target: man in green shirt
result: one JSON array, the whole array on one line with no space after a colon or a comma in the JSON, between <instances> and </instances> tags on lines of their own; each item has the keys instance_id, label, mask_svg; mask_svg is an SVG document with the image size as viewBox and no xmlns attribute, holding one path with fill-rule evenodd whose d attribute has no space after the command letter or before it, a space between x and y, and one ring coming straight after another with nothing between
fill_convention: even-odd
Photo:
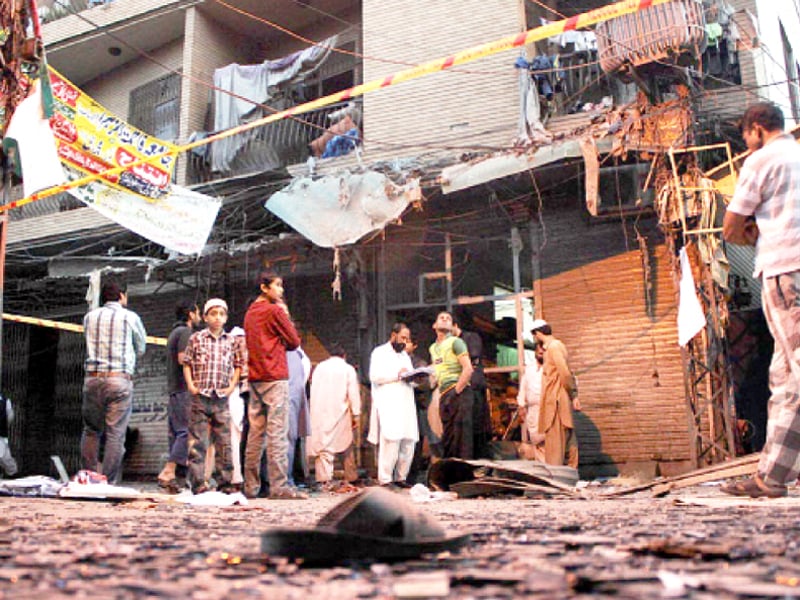
<instances>
[{"instance_id":1,"label":"man in green shirt","mask_svg":"<svg viewBox=\"0 0 800 600\"><path fill-rule=\"evenodd\" d=\"M469 384L473 370L467 347L464 341L452 334L453 322L452 315L448 312L440 312L433 326L437 336L436 341L430 346L431 362L435 370L434 383L440 390L439 411L443 429L441 440L444 458L452 458L473 459L473 395Z\"/></svg>"}]
</instances>

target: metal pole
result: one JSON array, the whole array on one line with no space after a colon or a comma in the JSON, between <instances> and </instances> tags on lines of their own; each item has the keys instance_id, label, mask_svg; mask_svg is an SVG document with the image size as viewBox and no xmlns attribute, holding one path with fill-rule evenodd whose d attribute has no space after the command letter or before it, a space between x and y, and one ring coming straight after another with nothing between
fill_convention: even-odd
<instances>
[{"instance_id":1,"label":"metal pole","mask_svg":"<svg viewBox=\"0 0 800 600\"><path fill-rule=\"evenodd\" d=\"M5 262L8 219L8 211L3 211L0 215L0 316L4 311L4 284ZM3 175L3 204L8 204L10 200L11 180L11 161L9 156L4 156L2 165ZM0 394L3 390L3 356L4 352L3 335L3 319L0 317ZM10 149L9 154L15 151Z\"/></svg>"},{"instance_id":2,"label":"metal pole","mask_svg":"<svg viewBox=\"0 0 800 600\"><path fill-rule=\"evenodd\" d=\"M520 234L517 227L511 227L511 245L513 257L513 278L514 292L518 294L521 290L520 261L520 254L523 246Z\"/></svg>"},{"instance_id":3,"label":"metal pole","mask_svg":"<svg viewBox=\"0 0 800 600\"><path fill-rule=\"evenodd\" d=\"M531 261L533 280L534 304L534 318L538 319L543 317L543 307L541 277L540 246L536 220L531 219L529 223L529 233L531 252Z\"/></svg>"},{"instance_id":4,"label":"metal pole","mask_svg":"<svg viewBox=\"0 0 800 600\"><path fill-rule=\"evenodd\" d=\"M453 300L452 279L452 254L450 233L446 233L445 236L445 260L446 282L446 307L447 311L452 313Z\"/></svg>"}]
</instances>

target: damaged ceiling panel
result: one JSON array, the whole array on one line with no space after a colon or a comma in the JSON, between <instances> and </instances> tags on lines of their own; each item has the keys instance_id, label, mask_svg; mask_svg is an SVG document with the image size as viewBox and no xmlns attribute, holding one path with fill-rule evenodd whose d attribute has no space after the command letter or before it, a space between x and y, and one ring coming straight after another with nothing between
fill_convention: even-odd
<instances>
[{"instance_id":1,"label":"damaged ceiling panel","mask_svg":"<svg viewBox=\"0 0 800 600\"><path fill-rule=\"evenodd\" d=\"M541 147L532 152L510 152L498 153L484 159L456 165L443 169L441 175L441 183L442 191L446 194L452 193L504 177L516 174L564 159L582 157L583 153L580 139L571 139ZM598 151L605 152L609 151L611 147L610 137L597 140Z\"/></svg>"},{"instance_id":2,"label":"damaged ceiling panel","mask_svg":"<svg viewBox=\"0 0 800 600\"><path fill-rule=\"evenodd\" d=\"M409 204L422 198L418 179L409 180L405 185L397 185L384 175L375 171L368 171L364 173L353 174L345 172L336 176L326 176L318 179L304 178L295 179L289 186L272 195L264 206L305 237L318 246L330 248L354 243L369 233L382 230L387 224L399 218Z\"/></svg>"}]
</instances>

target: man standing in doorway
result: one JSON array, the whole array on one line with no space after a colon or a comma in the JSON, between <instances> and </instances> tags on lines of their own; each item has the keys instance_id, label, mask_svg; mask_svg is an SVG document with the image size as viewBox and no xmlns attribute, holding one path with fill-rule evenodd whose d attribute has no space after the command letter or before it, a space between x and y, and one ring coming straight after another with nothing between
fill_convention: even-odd
<instances>
[{"instance_id":1,"label":"man standing in doorway","mask_svg":"<svg viewBox=\"0 0 800 600\"><path fill-rule=\"evenodd\" d=\"M337 454L341 457L345 481L350 484L358 479L354 442L354 431L358 430L361 407L361 400L357 374L353 366L346 362L346 352L340 344L334 343L330 350L331 356L317 365L312 374L311 383L310 411L311 431L308 441L308 455L315 458L315 479L323 488L333 485L334 461Z\"/></svg>"},{"instance_id":2,"label":"man standing in doorway","mask_svg":"<svg viewBox=\"0 0 800 600\"><path fill-rule=\"evenodd\" d=\"M544 462L553 465L567 465L577 469L579 463L578 446L575 434L572 411L581 409L574 377L568 365L568 355L565 345L553 336L551 326L541 318L533 322L531 333L544 350L544 360L542 368L541 397L538 425L538 432L544 435Z\"/></svg>"},{"instance_id":3,"label":"man standing in doorway","mask_svg":"<svg viewBox=\"0 0 800 600\"><path fill-rule=\"evenodd\" d=\"M460 458L469 460L473 458L473 396L469 383L472 377L473 369L465 342L452 334L453 319L449 312L444 311L439 313L433 327L438 338L430 347L430 354L435 373L435 385L439 387L440 398L439 412L443 428L441 444L444 458Z\"/></svg>"},{"instance_id":4,"label":"man standing in doorway","mask_svg":"<svg viewBox=\"0 0 800 600\"><path fill-rule=\"evenodd\" d=\"M413 370L411 359L405 350L410 340L410 331L405 323L398 322L393 325L389 341L375 348L372 352L370 360L370 375L372 404L368 442L378 445L378 480L381 485L407 487L406 480L413 460L415 444L419 438L413 387L403 376Z\"/></svg>"},{"instance_id":5,"label":"man standing in doorway","mask_svg":"<svg viewBox=\"0 0 800 600\"><path fill-rule=\"evenodd\" d=\"M534 460L544 462L544 435L539 432L539 417L541 401L542 379L544 356L544 350L541 344L537 344L535 350L535 361L531 364L525 366L524 374L520 383L517 399L522 426L527 435L527 439L530 443L533 450L532 454ZM522 436L525 442L526 436Z\"/></svg>"},{"instance_id":6,"label":"man standing in doorway","mask_svg":"<svg viewBox=\"0 0 800 600\"><path fill-rule=\"evenodd\" d=\"M199 308L195 302L187 300L177 302L175 310L177 320L167 340L167 384L169 397L167 406L168 428L168 459L157 479L160 487L171 493L177 493L186 486L188 459L188 433L191 396L188 392L183 372L184 353L190 337L202 322Z\"/></svg>"},{"instance_id":7,"label":"man standing in doorway","mask_svg":"<svg viewBox=\"0 0 800 600\"><path fill-rule=\"evenodd\" d=\"M770 395L766 443L762 450L756 475L749 479L722 486L723 491L731 495L757 497L779 497L787 495L786 484L797 479L800 466L800 147L792 136L784 133L784 117L780 108L770 103L757 103L745 110L741 125L742 136L752 154L746 159L739 175L735 191L724 218L723 236L727 242L743 245L756 245L755 277L760 277L762 285L762 307L775 345L769 372Z\"/></svg>"},{"instance_id":8,"label":"man standing in doorway","mask_svg":"<svg viewBox=\"0 0 800 600\"><path fill-rule=\"evenodd\" d=\"M98 471L105 475L111 484L119 484L122 474L122 462L125 451L124 443L126 430L132 410L133 386L132 380L137 357L144 354L146 347L146 331L139 316L126 308L128 300L125 286L108 279L101 287L102 306L87 313L83 321L86 344L85 377L83 391L82 411L83 429L81 441L82 467L87 470ZM104 454L101 469L98 465L101 438L104 438Z\"/></svg>"}]
</instances>

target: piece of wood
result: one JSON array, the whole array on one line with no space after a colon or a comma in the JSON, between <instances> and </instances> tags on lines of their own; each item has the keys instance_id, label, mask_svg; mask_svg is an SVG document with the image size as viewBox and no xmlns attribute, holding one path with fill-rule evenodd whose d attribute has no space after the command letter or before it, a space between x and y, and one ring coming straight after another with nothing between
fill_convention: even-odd
<instances>
[{"instance_id":1,"label":"piece of wood","mask_svg":"<svg viewBox=\"0 0 800 600\"><path fill-rule=\"evenodd\" d=\"M723 478L739 476L745 474L750 474L755 472L761 454L751 454L749 455L675 476L628 487L605 494L600 494L600 497L612 498L630 494L658 487L661 495L668 493L670 489L676 489ZM683 485L669 485L692 481Z\"/></svg>"},{"instance_id":2,"label":"piece of wood","mask_svg":"<svg viewBox=\"0 0 800 600\"><path fill-rule=\"evenodd\" d=\"M697 475L680 479L680 480L657 484L652 489L653 495L657 497L665 495L673 490L689 487L703 483L720 479L754 474L756 472L758 463L754 462L739 465L735 465L723 470Z\"/></svg>"}]
</instances>

